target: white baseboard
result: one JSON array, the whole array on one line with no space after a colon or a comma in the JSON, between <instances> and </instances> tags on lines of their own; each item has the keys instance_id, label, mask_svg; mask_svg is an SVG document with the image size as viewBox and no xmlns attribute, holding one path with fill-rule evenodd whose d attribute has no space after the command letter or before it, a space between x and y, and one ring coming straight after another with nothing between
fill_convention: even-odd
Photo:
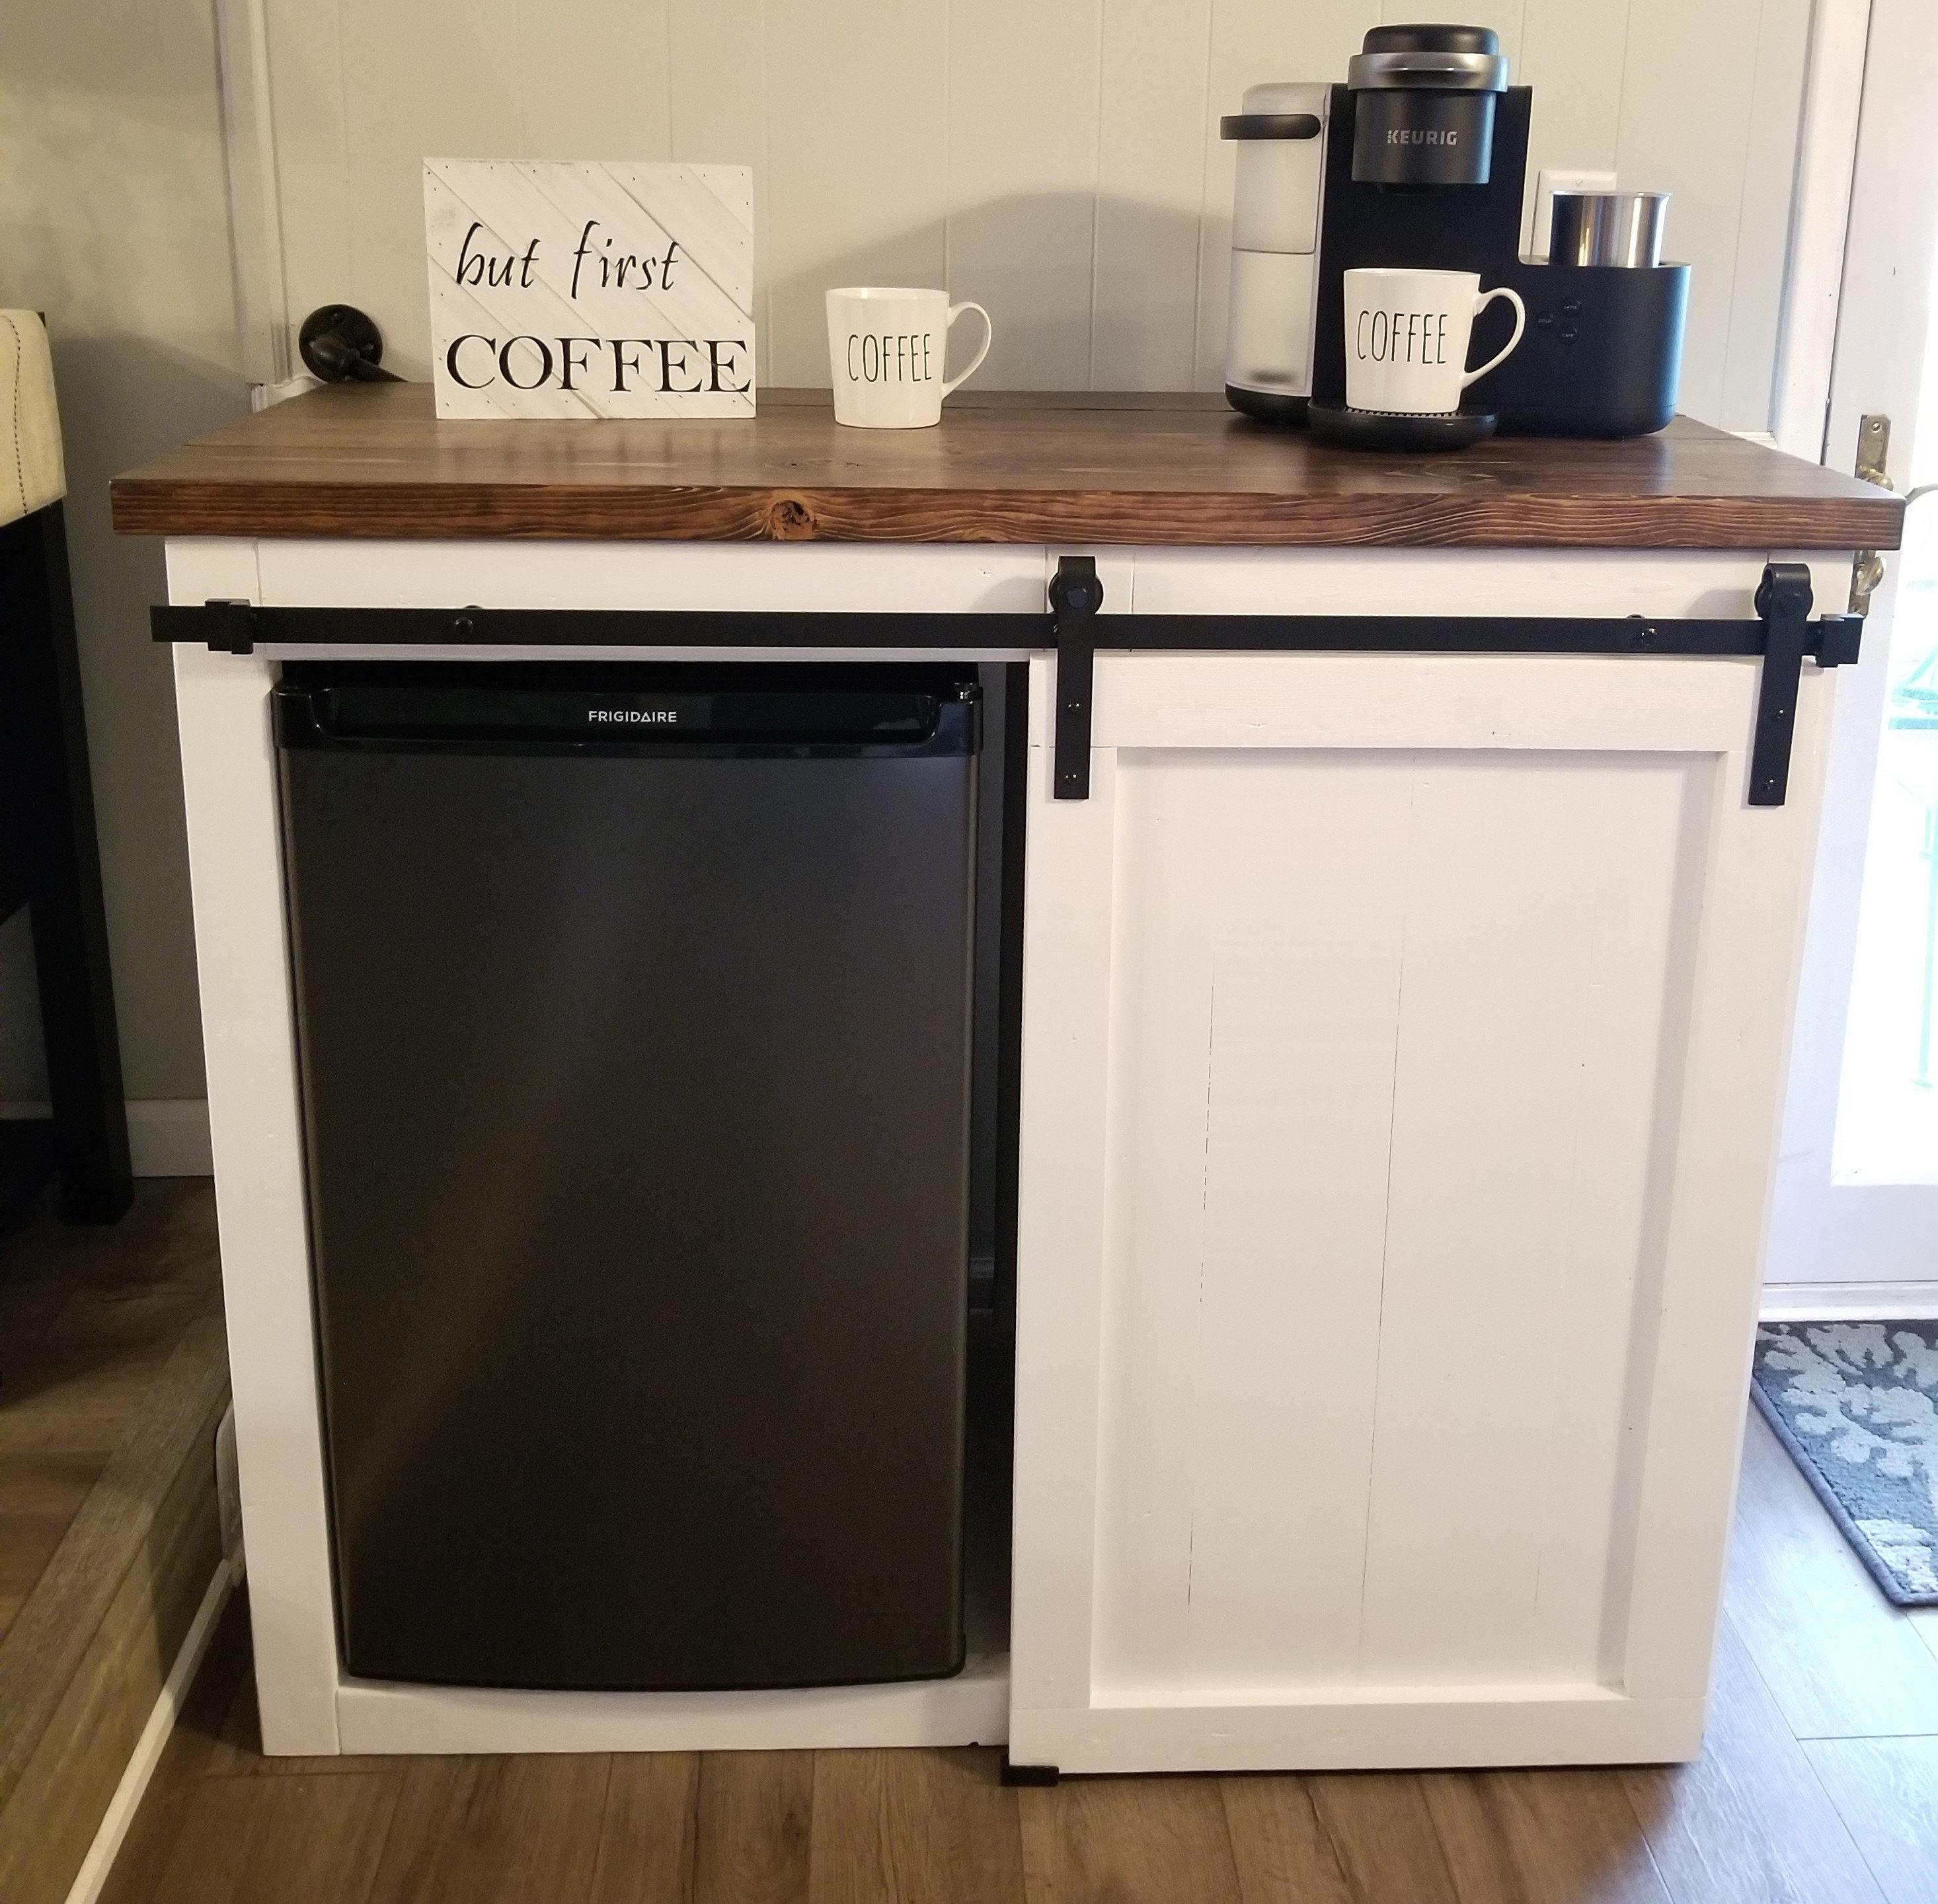
<instances>
[{"instance_id":1,"label":"white baseboard","mask_svg":"<svg viewBox=\"0 0 1938 1904\"><path fill-rule=\"evenodd\" d=\"M138 1100L126 1103L132 1172L138 1178L212 1175L212 1158L207 1103L203 1100ZM0 1119L47 1117L50 1107L46 1102L14 1101L0 1104Z\"/></svg>"},{"instance_id":2,"label":"white baseboard","mask_svg":"<svg viewBox=\"0 0 1938 1904\"><path fill-rule=\"evenodd\" d=\"M1763 1321L1930 1319L1938 1317L1938 1280L1866 1282L1771 1284L1764 1287L1760 1315Z\"/></svg>"},{"instance_id":3,"label":"white baseboard","mask_svg":"<svg viewBox=\"0 0 1938 1904\"><path fill-rule=\"evenodd\" d=\"M96 1904L137 1811L203 1657L237 1575L226 1558L217 1568L68 1895L67 1904Z\"/></svg>"}]
</instances>

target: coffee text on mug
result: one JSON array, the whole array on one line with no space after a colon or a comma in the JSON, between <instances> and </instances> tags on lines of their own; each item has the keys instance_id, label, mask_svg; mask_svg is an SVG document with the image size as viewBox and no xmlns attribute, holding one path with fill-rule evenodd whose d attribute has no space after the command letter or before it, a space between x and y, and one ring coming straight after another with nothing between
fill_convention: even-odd
<instances>
[{"instance_id":1,"label":"coffee text on mug","mask_svg":"<svg viewBox=\"0 0 1938 1904\"><path fill-rule=\"evenodd\" d=\"M1446 364L1446 311L1391 311L1363 309L1359 314L1356 327L1355 352L1360 360L1430 366Z\"/></svg>"},{"instance_id":2,"label":"coffee text on mug","mask_svg":"<svg viewBox=\"0 0 1938 1904\"><path fill-rule=\"evenodd\" d=\"M934 381L931 365L931 333L888 334L850 333L846 345L846 369L851 380L868 383L919 383Z\"/></svg>"}]
</instances>

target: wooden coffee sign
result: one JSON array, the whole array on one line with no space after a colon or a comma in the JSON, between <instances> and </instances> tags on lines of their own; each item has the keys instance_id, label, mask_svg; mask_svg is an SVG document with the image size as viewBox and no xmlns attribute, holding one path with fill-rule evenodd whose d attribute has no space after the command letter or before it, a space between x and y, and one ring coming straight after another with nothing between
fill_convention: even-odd
<instances>
[{"instance_id":1,"label":"wooden coffee sign","mask_svg":"<svg viewBox=\"0 0 1938 1904\"><path fill-rule=\"evenodd\" d=\"M755 409L752 169L737 165L425 160L424 192L437 414L445 418L752 416Z\"/></svg>"}]
</instances>

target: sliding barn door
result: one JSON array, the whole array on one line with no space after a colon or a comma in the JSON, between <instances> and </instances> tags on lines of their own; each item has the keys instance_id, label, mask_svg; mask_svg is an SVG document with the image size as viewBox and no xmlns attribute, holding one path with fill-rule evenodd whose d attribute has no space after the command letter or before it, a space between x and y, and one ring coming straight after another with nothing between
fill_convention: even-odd
<instances>
[{"instance_id":1,"label":"sliding barn door","mask_svg":"<svg viewBox=\"0 0 1938 1904\"><path fill-rule=\"evenodd\" d=\"M1675 1759L1697 1747L1731 1503L1828 682L1806 670L1788 806L1744 803L1758 664L1736 659L1143 655L1099 657L1089 799L1050 798L1050 660L1032 664L1019 1233L1012 1760L1073 1771Z\"/></svg>"}]
</instances>

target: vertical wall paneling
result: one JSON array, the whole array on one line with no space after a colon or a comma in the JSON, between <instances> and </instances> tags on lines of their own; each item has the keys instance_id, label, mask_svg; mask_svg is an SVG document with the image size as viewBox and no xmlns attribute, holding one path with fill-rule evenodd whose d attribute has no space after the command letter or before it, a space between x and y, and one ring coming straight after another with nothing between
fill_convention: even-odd
<instances>
[{"instance_id":1,"label":"vertical wall paneling","mask_svg":"<svg viewBox=\"0 0 1938 1904\"><path fill-rule=\"evenodd\" d=\"M1520 50L1511 77L1536 89L1529 158L1529 189L1523 211L1523 252L1535 248L1532 224L1534 184L1542 167L1607 170L1615 168L1629 41L1630 0L1526 0Z\"/></svg>"},{"instance_id":2,"label":"vertical wall paneling","mask_svg":"<svg viewBox=\"0 0 1938 1904\"><path fill-rule=\"evenodd\" d=\"M1781 448L1812 461L1824 460L1828 418L1827 398L1841 296L1870 21L1870 0L1820 0L1812 8L1808 43L1803 54L1806 82L1800 120L1785 279L1786 307L1778 345L1770 427Z\"/></svg>"},{"instance_id":3,"label":"vertical wall paneling","mask_svg":"<svg viewBox=\"0 0 1938 1904\"><path fill-rule=\"evenodd\" d=\"M1791 208L1794 193L1812 12L1811 0L1763 0L1756 49L1754 87L1740 168L1742 181L1719 420L1726 428L1757 431L1771 427Z\"/></svg>"},{"instance_id":4,"label":"vertical wall paneling","mask_svg":"<svg viewBox=\"0 0 1938 1904\"><path fill-rule=\"evenodd\" d=\"M282 0L262 0L288 318L293 326L319 303L353 301L375 316L390 344L393 367L410 375L409 358L424 363L428 338L428 298L421 266L421 238L416 260L359 256L361 211L351 189L345 125L346 87L339 23L334 0L294 6ZM383 189L391 196L402 188L398 181L386 181ZM292 338L285 354L293 366L296 355Z\"/></svg>"},{"instance_id":5,"label":"vertical wall paneling","mask_svg":"<svg viewBox=\"0 0 1938 1904\"><path fill-rule=\"evenodd\" d=\"M513 0L522 156L530 159L664 160L671 156L671 99L667 9L664 0L577 0L569 7L551 0ZM598 150L586 149L588 132L597 135Z\"/></svg>"},{"instance_id":6,"label":"vertical wall paneling","mask_svg":"<svg viewBox=\"0 0 1938 1904\"><path fill-rule=\"evenodd\" d=\"M949 29L947 289L987 305L995 320L995 343L979 380L991 388L1082 388L1089 386L1095 248L1102 0L952 0Z\"/></svg>"},{"instance_id":7,"label":"vertical wall paneling","mask_svg":"<svg viewBox=\"0 0 1938 1904\"><path fill-rule=\"evenodd\" d=\"M1201 205L1204 187L1212 0L1103 0L1089 386L1096 388L1189 388L1195 383Z\"/></svg>"},{"instance_id":8,"label":"vertical wall paneling","mask_svg":"<svg viewBox=\"0 0 1938 1904\"><path fill-rule=\"evenodd\" d=\"M1631 0L1629 73L1624 86L1615 163L1624 188L1673 190L1667 228L1667 254L1694 263L1681 384L1681 406L1697 415L1720 422L1743 199L1744 164L1758 64L1756 50L1765 0ZM1788 232L1782 225L1769 235L1781 257Z\"/></svg>"},{"instance_id":9,"label":"vertical wall paneling","mask_svg":"<svg viewBox=\"0 0 1938 1904\"><path fill-rule=\"evenodd\" d=\"M770 77L766 12L761 0L660 0L667 17L671 159L688 162L714 162L750 165L755 173L757 382L772 382L770 354L774 348L771 205L775 155L767 111Z\"/></svg>"},{"instance_id":10,"label":"vertical wall paneling","mask_svg":"<svg viewBox=\"0 0 1938 1904\"><path fill-rule=\"evenodd\" d=\"M934 103L948 91L947 0L849 0L836 32L822 9L770 5L767 14L768 73L767 126L773 162L755 181L767 204L767 222L757 242L757 272L770 298L771 340L761 377L773 384L825 384L829 378L824 293L829 287L855 284L941 286L945 280L944 209L948 202L948 141ZM951 368L980 339L980 320L971 315L960 320Z\"/></svg>"},{"instance_id":11,"label":"vertical wall paneling","mask_svg":"<svg viewBox=\"0 0 1938 1904\"><path fill-rule=\"evenodd\" d=\"M377 0L263 0L290 315L338 299L370 308L405 375L427 374L419 162L424 155L710 159L755 167L761 381L825 382L824 290L850 281L932 283L990 306L996 342L978 381L984 387L1218 387L1226 338L1233 154L1216 124L1259 80L1340 78L1366 30L1384 20L1469 16L1494 25L1520 80L1537 89L1531 163L1618 169L1624 185L1672 190L1669 249L1697 267L1683 396L1691 413L1742 429L1767 425L1811 4L1801 0L1500 0L1478 10L1456 0L841 0L812 10L766 0L436 0L401 9Z\"/></svg>"},{"instance_id":12,"label":"vertical wall paneling","mask_svg":"<svg viewBox=\"0 0 1938 1904\"><path fill-rule=\"evenodd\" d=\"M294 357L285 281L264 0L216 0L217 50L241 371L251 383L277 384L290 376Z\"/></svg>"},{"instance_id":13,"label":"vertical wall paneling","mask_svg":"<svg viewBox=\"0 0 1938 1904\"><path fill-rule=\"evenodd\" d=\"M421 167L424 156L519 158L526 156L517 0L469 0L460 28L439 9L398 5L392 0L336 0L345 77L344 126L351 199L353 281L375 279L384 308L409 315L409 326L382 319L400 374L428 377L428 300ZM313 302L365 301L346 288L332 287L293 312L299 319Z\"/></svg>"}]
</instances>

